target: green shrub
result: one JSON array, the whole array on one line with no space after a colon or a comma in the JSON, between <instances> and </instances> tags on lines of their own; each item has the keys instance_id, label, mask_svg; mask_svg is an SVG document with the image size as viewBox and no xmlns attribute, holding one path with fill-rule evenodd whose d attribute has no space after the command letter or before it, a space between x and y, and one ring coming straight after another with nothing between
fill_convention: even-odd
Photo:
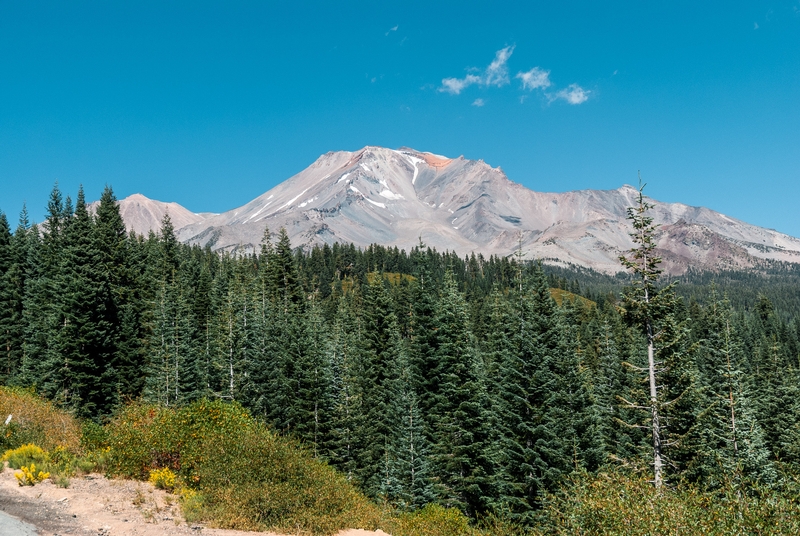
<instances>
[{"instance_id":1,"label":"green shrub","mask_svg":"<svg viewBox=\"0 0 800 536\"><path fill-rule=\"evenodd\" d=\"M77 465L79 462L79 458L73 453L63 447L59 446L50 453L49 454L48 469L57 476L66 478L75 474Z\"/></svg>"},{"instance_id":2,"label":"green shrub","mask_svg":"<svg viewBox=\"0 0 800 536\"><path fill-rule=\"evenodd\" d=\"M469 519L457 509L447 508L433 504L429 504L417 512L405 513L398 515L390 523L392 536L439 536L443 535L454 536L471 536L480 534L477 530L470 526Z\"/></svg>"},{"instance_id":3,"label":"green shrub","mask_svg":"<svg viewBox=\"0 0 800 536\"><path fill-rule=\"evenodd\" d=\"M315 460L295 442L278 436L257 422L238 404L204 400L176 410L138 404L127 407L108 426L108 472L112 475L145 480L155 469L170 469L190 491L180 493L182 505L191 507L190 516L220 527L242 529L299 531L315 534L332 534L344 528L376 528L382 516L381 508L371 502L339 473L325 464Z\"/></svg>"},{"instance_id":4,"label":"green shrub","mask_svg":"<svg viewBox=\"0 0 800 536\"><path fill-rule=\"evenodd\" d=\"M92 421L84 421L81 426L81 433L80 444L83 450L90 451L102 450L108 446L108 432L104 427Z\"/></svg>"},{"instance_id":5,"label":"green shrub","mask_svg":"<svg viewBox=\"0 0 800 536\"><path fill-rule=\"evenodd\" d=\"M693 534L716 535L773 534L800 534L800 508L796 497L787 496L773 490L749 486L746 494L732 486L711 492L688 485L679 485L657 491L645 477L610 471L593 476L585 474L574 477L571 484L549 500L542 517L542 524L535 533L559 535L576 534L589 535L622 534Z\"/></svg>"}]
</instances>

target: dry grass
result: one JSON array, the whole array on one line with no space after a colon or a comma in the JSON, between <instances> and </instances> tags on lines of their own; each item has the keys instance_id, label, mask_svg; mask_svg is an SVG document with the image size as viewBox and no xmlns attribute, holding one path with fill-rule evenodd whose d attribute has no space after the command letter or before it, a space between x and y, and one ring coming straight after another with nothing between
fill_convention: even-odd
<instances>
[{"instance_id":1,"label":"dry grass","mask_svg":"<svg viewBox=\"0 0 800 536\"><path fill-rule=\"evenodd\" d=\"M60 446L77 453L81 451L81 427L79 421L71 414L55 407L51 402L45 400L26 390L16 388L0 387L0 419L4 423L8 415L13 416L8 426L0 425L3 435L0 439L0 446L6 449L14 448L27 443L34 443L49 452Z\"/></svg>"}]
</instances>

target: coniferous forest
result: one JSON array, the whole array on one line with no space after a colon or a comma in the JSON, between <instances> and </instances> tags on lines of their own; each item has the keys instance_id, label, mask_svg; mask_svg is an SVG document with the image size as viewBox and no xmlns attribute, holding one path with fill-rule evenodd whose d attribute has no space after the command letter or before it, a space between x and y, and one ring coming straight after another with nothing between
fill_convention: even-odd
<instances>
[{"instance_id":1,"label":"coniferous forest","mask_svg":"<svg viewBox=\"0 0 800 536\"><path fill-rule=\"evenodd\" d=\"M15 228L0 214L0 384L28 387L81 417L101 422L129 401L143 400L175 408L203 398L236 401L277 432L299 439L311 453L346 475L370 496L407 510L433 503L454 507L473 517L492 511L523 525L532 524L548 493L555 492L570 475L595 472L609 466L660 473L655 484L690 482L711 491L730 482L777 489L800 473L800 299L797 268L774 265L758 273L690 274L682 278L661 278L647 235L653 228L645 211L632 210L631 232L641 231L639 249L627 256L627 275L609 276L578 269L550 268L520 254L505 258L435 252L421 244L409 252L377 245L364 249L342 244L295 250L282 229L268 229L256 254L225 254L178 243L168 216L159 234L127 235L112 189L105 189L95 210L89 211L82 190L73 201L55 188L49 198L46 221L32 225L24 208Z\"/></svg>"}]
</instances>

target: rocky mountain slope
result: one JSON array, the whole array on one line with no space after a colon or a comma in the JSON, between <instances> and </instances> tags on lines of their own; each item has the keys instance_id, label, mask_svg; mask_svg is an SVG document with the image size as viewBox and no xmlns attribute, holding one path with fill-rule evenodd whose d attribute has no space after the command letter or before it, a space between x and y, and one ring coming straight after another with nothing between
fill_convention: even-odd
<instances>
[{"instance_id":1,"label":"rocky mountain slope","mask_svg":"<svg viewBox=\"0 0 800 536\"><path fill-rule=\"evenodd\" d=\"M151 230L155 232L159 231L165 214L169 213L173 226L177 229L192 224L201 222L214 214L202 213L198 214L190 211L177 203L156 201L137 193L130 196L119 202L120 212L128 230L141 235L147 236ZM99 202L93 202L88 205L89 212L94 212Z\"/></svg>"},{"instance_id":2,"label":"rocky mountain slope","mask_svg":"<svg viewBox=\"0 0 800 536\"><path fill-rule=\"evenodd\" d=\"M397 150L368 146L358 152L328 152L306 169L239 208L215 215L193 214L176 205L168 209L180 241L230 252L248 252L258 247L267 226L273 233L285 226L294 245L308 246L339 241L364 246L374 243L408 249L422 241L429 246L458 252L509 255L521 245L527 258L582 265L606 272L619 271L618 254L632 247L625 210L634 203L638 190L628 185L609 191L588 190L559 193L537 193L509 180L499 168L461 157L453 159L405 148ZM660 226L658 243L668 272L681 274L689 265L709 269L751 267L763 258L800 263L800 240L778 232L754 226L702 207L657 202L652 215ZM136 232L147 232L163 216L162 205L137 195L120 201L124 219Z\"/></svg>"}]
</instances>

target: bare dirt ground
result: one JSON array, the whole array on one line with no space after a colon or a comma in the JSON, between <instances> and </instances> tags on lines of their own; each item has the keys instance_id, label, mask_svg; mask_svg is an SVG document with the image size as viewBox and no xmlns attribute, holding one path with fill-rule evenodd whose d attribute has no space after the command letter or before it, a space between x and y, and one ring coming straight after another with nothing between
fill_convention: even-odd
<instances>
[{"instance_id":1,"label":"bare dirt ground","mask_svg":"<svg viewBox=\"0 0 800 536\"><path fill-rule=\"evenodd\" d=\"M156 489L150 483L121 480L110 480L98 474L72 478L68 488L59 488L49 480L30 487L20 487L14 475L14 470L6 468L0 475L0 509L5 512L37 527L40 536L174 536L193 535L216 536L280 536L273 533L239 531L207 528L198 524L187 524L181 514L176 497ZM360 530L342 531L338 536L352 536L385 535L383 531L372 532Z\"/></svg>"}]
</instances>

